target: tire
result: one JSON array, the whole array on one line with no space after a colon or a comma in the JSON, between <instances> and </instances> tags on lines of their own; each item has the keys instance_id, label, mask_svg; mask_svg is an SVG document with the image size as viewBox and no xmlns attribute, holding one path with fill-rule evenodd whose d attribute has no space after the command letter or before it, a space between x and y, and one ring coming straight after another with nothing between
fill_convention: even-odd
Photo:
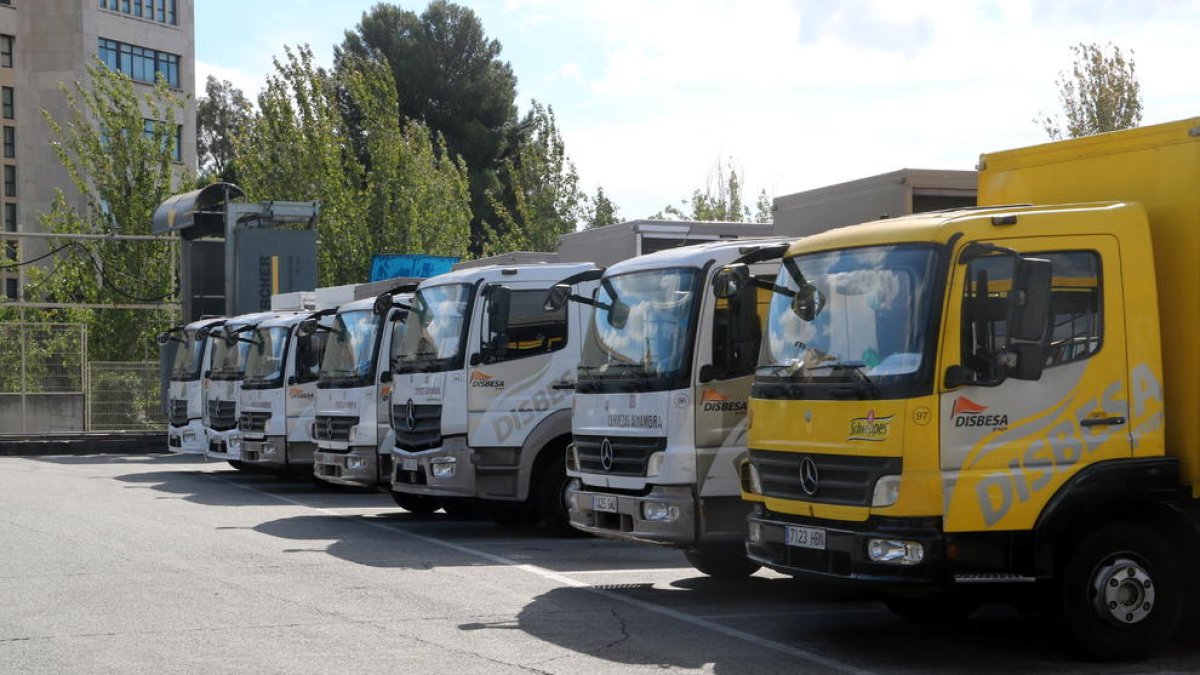
<instances>
[{"instance_id":1,"label":"tire","mask_svg":"<svg viewBox=\"0 0 1200 675\"><path fill-rule=\"evenodd\" d=\"M566 498L566 489L569 482L565 467L565 452L551 448L547 450L556 453L551 460L542 466L535 490L535 498L538 518L546 532L559 536L584 536L583 532L574 528L570 523L569 510Z\"/></svg>"},{"instance_id":2,"label":"tire","mask_svg":"<svg viewBox=\"0 0 1200 675\"><path fill-rule=\"evenodd\" d=\"M720 579L739 579L748 577L756 572L762 566L747 557L743 545L738 544L726 546L707 546L684 550L685 557L692 566L705 575Z\"/></svg>"},{"instance_id":3,"label":"tire","mask_svg":"<svg viewBox=\"0 0 1200 675\"><path fill-rule=\"evenodd\" d=\"M392 491L391 494L396 504L405 510L413 514L422 515L430 514L441 508L441 504L436 499L429 497L417 495L413 495Z\"/></svg>"},{"instance_id":4,"label":"tire","mask_svg":"<svg viewBox=\"0 0 1200 675\"><path fill-rule=\"evenodd\" d=\"M978 602L974 599L958 595L942 595L925 598L917 598L902 596L890 596L883 598L883 602L890 611L898 616L913 622L932 625L947 625L962 621L970 617L978 607Z\"/></svg>"},{"instance_id":5,"label":"tire","mask_svg":"<svg viewBox=\"0 0 1200 675\"><path fill-rule=\"evenodd\" d=\"M527 527L536 524L536 513L529 502L504 501L496 500L484 500L482 504L482 509L486 517L494 523L503 527Z\"/></svg>"},{"instance_id":6,"label":"tire","mask_svg":"<svg viewBox=\"0 0 1200 675\"><path fill-rule=\"evenodd\" d=\"M1144 526L1131 523L1117 523L1100 528L1086 537L1075 548L1062 571L1059 587L1060 615L1065 629L1085 657L1105 661L1143 658L1164 646L1171 638L1180 624L1183 610L1184 583L1177 558L1160 536Z\"/></svg>"},{"instance_id":7,"label":"tire","mask_svg":"<svg viewBox=\"0 0 1200 675\"><path fill-rule=\"evenodd\" d=\"M243 461L239 460L228 460L227 463L233 468L239 471L248 472L254 469L253 465Z\"/></svg>"}]
</instances>

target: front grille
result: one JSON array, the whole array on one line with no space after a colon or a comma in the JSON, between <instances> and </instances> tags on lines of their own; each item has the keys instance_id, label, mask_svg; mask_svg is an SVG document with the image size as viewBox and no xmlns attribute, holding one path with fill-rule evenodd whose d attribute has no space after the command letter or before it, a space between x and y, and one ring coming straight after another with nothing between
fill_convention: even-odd
<instances>
[{"instance_id":1,"label":"front grille","mask_svg":"<svg viewBox=\"0 0 1200 675\"><path fill-rule=\"evenodd\" d=\"M358 417L326 416L318 416L314 424L313 433L314 440L337 441L349 442L350 430L358 421Z\"/></svg>"},{"instance_id":2,"label":"front grille","mask_svg":"<svg viewBox=\"0 0 1200 675\"><path fill-rule=\"evenodd\" d=\"M875 484L881 476L901 474L902 458L887 458L769 451L751 449L750 461L757 471L762 484L763 494L769 497L854 506L870 506ZM805 458L811 458L817 470L817 484L814 494L806 493L801 484L801 465Z\"/></svg>"},{"instance_id":3,"label":"front grille","mask_svg":"<svg viewBox=\"0 0 1200 675\"><path fill-rule=\"evenodd\" d=\"M667 441L665 437L584 436L576 435L574 441L581 471L591 473L627 476L645 476L649 457L655 452L666 450ZM612 457L610 468L606 469L602 459L602 448L606 437L611 447Z\"/></svg>"},{"instance_id":4,"label":"front grille","mask_svg":"<svg viewBox=\"0 0 1200 675\"><path fill-rule=\"evenodd\" d=\"M207 405L208 409L209 427L217 431L224 431L231 430L237 427L238 422L235 414L236 406L236 402L232 401L210 400Z\"/></svg>"},{"instance_id":5,"label":"front grille","mask_svg":"<svg viewBox=\"0 0 1200 675\"><path fill-rule=\"evenodd\" d=\"M407 404L395 404L392 409L392 421L395 434L395 446L409 452L416 452L440 447L442 443L441 432L441 422L442 408L441 404L423 405L413 404L412 423L410 428Z\"/></svg>"},{"instance_id":6,"label":"front grille","mask_svg":"<svg viewBox=\"0 0 1200 675\"><path fill-rule=\"evenodd\" d=\"M188 406L188 401L185 399L170 399L169 406L169 418L171 426L180 427L185 426L189 423Z\"/></svg>"},{"instance_id":7,"label":"front grille","mask_svg":"<svg viewBox=\"0 0 1200 675\"><path fill-rule=\"evenodd\" d=\"M238 427L240 431L247 432L256 432L261 433L265 432L267 422L271 416L271 412L267 411L245 411L241 413Z\"/></svg>"}]
</instances>

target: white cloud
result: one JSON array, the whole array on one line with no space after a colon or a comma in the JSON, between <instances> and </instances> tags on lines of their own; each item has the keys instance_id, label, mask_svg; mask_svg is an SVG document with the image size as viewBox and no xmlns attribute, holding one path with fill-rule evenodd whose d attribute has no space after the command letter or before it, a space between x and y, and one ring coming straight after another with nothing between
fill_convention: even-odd
<instances>
[{"instance_id":1,"label":"white cloud","mask_svg":"<svg viewBox=\"0 0 1200 675\"><path fill-rule=\"evenodd\" d=\"M228 81L241 91L252 101L265 82L265 72L253 72L248 69L233 68L212 64L197 60L196 65L196 97L203 97L208 76L213 76L222 81Z\"/></svg>"}]
</instances>

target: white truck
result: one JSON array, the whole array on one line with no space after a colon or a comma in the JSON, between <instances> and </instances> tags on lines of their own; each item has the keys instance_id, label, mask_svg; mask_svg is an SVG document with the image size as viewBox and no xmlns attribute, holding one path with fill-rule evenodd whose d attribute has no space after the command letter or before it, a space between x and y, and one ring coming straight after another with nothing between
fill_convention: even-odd
<instances>
[{"instance_id":1,"label":"white truck","mask_svg":"<svg viewBox=\"0 0 1200 675\"><path fill-rule=\"evenodd\" d=\"M590 295L602 271L591 263L551 264L544 263L462 269L423 281L413 298L407 328L393 365L392 421L394 436L392 490L398 504L410 511L427 512L443 506L448 512L481 499L486 514L501 525L541 521L553 530L570 530L563 498L566 479L563 454L571 438L571 402L582 337L591 312L590 307L562 302L548 309L548 297L558 283L574 292Z\"/></svg>"},{"instance_id":2,"label":"white truck","mask_svg":"<svg viewBox=\"0 0 1200 675\"><path fill-rule=\"evenodd\" d=\"M175 453L192 454L204 454L207 443L205 428L205 387L204 368L209 361L213 343L210 331L224 323L224 318L212 318L195 321L159 334L158 339L159 344L177 343L169 372L168 407L168 450Z\"/></svg>"},{"instance_id":3,"label":"white truck","mask_svg":"<svg viewBox=\"0 0 1200 675\"><path fill-rule=\"evenodd\" d=\"M337 485L387 488L390 484L391 448L392 437L389 422L389 408L392 388L389 358L394 340L404 336L407 303L412 294L400 293L358 300L341 305L333 316L325 350L318 374L316 394L316 415L311 434L316 443L313 469L315 478Z\"/></svg>"},{"instance_id":4,"label":"white truck","mask_svg":"<svg viewBox=\"0 0 1200 675\"><path fill-rule=\"evenodd\" d=\"M261 312L229 318L210 331L213 344L209 366L205 373L205 429L206 441L205 454L208 459L226 461L235 468L244 470L248 466L241 461L240 434L238 427L239 403L242 379L251 342L248 336L260 322L282 315L274 312Z\"/></svg>"},{"instance_id":5,"label":"white truck","mask_svg":"<svg viewBox=\"0 0 1200 675\"><path fill-rule=\"evenodd\" d=\"M571 298L595 306L592 324L586 333L576 387L572 445L567 454L568 498L572 526L603 537L681 547L690 563L702 572L723 578L750 575L760 567L746 559L744 548L749 506L740 500L739 465L746 455L747 403L762 335L762 315L770 296L748 283L728 298L718 298L713 285L718 272L727 265L744 264L759 279L774 278L789 239L750 239L723 241L661 251L618 263L606 270L595 298Z\"/></svg>"},{"instance_id":6,"label":"white truck","mask_svg":"<svg viewBox=\"0 0 1200 675\"><path fill-rule=\"evenodd\" d=\"M315 444L311 434L315 417L318 373L333 320L333 309L312 313L308 312L268 319L260 323L249 336L250 344L241 389L239 424L242 462L280 473L312 475ZM310 327L322 327L327 330L314 330Z\"/></svg>"}]
</instances>

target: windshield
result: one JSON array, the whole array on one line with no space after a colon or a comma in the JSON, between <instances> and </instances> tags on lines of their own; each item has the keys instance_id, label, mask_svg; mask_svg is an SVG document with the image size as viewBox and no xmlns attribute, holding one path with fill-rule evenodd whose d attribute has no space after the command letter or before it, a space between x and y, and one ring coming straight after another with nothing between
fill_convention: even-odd
<instances>
[{"instance_id":1,"label":"windshield","mask_svg":"<svg viewBox=\"0 0 1200 675\"><path fill-rule=\"evenodd\" d=\"M816 311L806 319L792 309L792 296L776 293L770 304L767 332L760 357L759 376L815 381L856 381L874 385L915 379L926 357L935 267L938 257L935 250L927 247L876 246L798 256L784 262L776 284L796 293L807 284Z\"/></svg>"},{"instance_id":2,"label":"windshield","mask_svg":"<svg viewBox=\"0 0 1200 675\"><path fill-rule=\"evenodd\" d=\"M373 381L378 334L383 318L369 309L338 313L335 318L320 369L319 386L349 387L364 386Z\"/></svg>"},{"instance_id":3,"label":"windshield","mask_svg":"<svg viewBox=\"0 0 1200 675\"><path fill-rule=\"evenodd\" d=\"M580 380L639 379L660 380L663 387L683 386L676 382L690 373L691 339L694 317L694 300L698 292L699 269L680 268L631 273L605 278L595 296L598 303L584 344L580 370Z\"/></svg>"},{"instance_id":4,"label":"windshield","mask_svg":"<svg viewBox=\"0 0 1200 675\"><path fill-rule=\"evenodd\" d=\"M246 364L246 356L250 349L250 343L239 339L231 345L225 341L225 332L212 334L213 347L212 354L212 380L242 380L242 370Z\"/></svg>"},{"instance_id":5,"label":"windshield","mask_svg":"<svg viewBox=\"0 0 1200 675\"><path fill-rule=\"evenodd\" d=\"M194 381L200 378L205 341L196 341L196 331L182 331L175 342L176 348L171 370L171 379L175 381Z\"/></svg>"},{"instance_id":6,"label":"windshield","mask_svg":"<svg viewBox=\"0 0 1200 675\"><path fill-rule=\"evenodd\" d=\"M464 284L450 284L419 289L413 299L413 310L409 315L401 346L393 365L397 372L435 372L449 370L460 367L466 326L466 318L470 303L471 286Z\"/></svg>"},{"instance_id":7,"label":"windshield","mask_svg":"<svg viewBox=\"0 0 1200 675\"><path fill-rule=\"evenodd\" d=\"M286 346L289 338L290 330L286 327L258 328L250 338L253 343L249 348L244 377L244 385L281 386L284 372Z\"/></svg>"}]
</instances>

